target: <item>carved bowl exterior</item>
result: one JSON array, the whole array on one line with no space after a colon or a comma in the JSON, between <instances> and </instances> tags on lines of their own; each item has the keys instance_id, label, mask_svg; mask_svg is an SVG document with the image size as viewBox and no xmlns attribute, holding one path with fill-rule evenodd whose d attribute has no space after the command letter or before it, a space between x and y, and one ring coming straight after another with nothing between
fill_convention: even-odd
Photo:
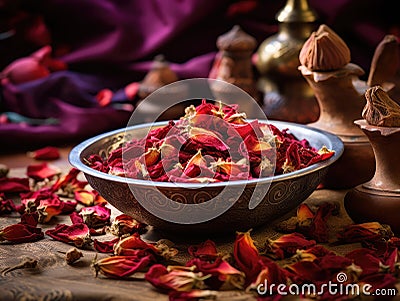
<instances>
[{"instance_id":1,"label":"carved bowl exterior","mask_svg":"<svg viewBox=\"0 0 400 301\"><path fill-rule=\"evenodd\" d=\"M84 159L93 154L107 156L109 152L121 145L125 140L135 136L135 132L147 131L149 127L162 126L167 122L160 122L138 125L105 133L84 141L72 149L69 155L69 160L72 165L82 171L91 187L96 190L113 206L124 213L163 232L186 234L200 233L204 235L230 233L237 231L245 231L267 224L293 210L315 190L322 181L327 173L329 166L333 163L342 155L344 147L342 142L336 135L304 125L286 122L268 120L267 122L276 126L280 129L288 129L299 139L307 139L313 147L319 148L324 145L335 151L334 155L329 159L300 170L286 174L246 181L236 181L202 184L196 187L197 183L181 183L157 182L125 178L104 173L93 169L86 165ZM234 203L229 205L227 210L219 216L203 222L182 224L160 218L146 209L142 205L144 201L162 211L164 205L154 190L155 188L169 199L177 203L176 210L180 210L179 204L189 204L205 202L219 195L224 188L232 188L233 192L238 185L245 187L241 192L240 197L233 195ZM249 203L256 186L262 191L262 199L255 208L249 209ZM216 210L211 205L207 210ZM138 202L137 196L141 198ZM125 136L125 132L130 134ZM231 201L223 199L227 202Z\"/></svg>"}]
</instances>

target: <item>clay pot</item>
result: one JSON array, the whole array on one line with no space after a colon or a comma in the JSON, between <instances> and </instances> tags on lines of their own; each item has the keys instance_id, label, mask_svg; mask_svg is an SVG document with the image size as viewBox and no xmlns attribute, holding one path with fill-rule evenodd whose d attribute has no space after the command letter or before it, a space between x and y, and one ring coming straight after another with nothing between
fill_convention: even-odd
<instances>
[{"instance_id":1,"label":"clay pot","mask_svg":"<svg viewBox=\"0 0 400 301\"><path fill-rule=\"evenodd\" d=\"M344 204L349 215L355 222L359 223L373 221L377 221L381 223L390 225L393 231L398 234L400 233L400 221L399 217L400 207L400 157L398 154L400 147L400 127L382 127L370 125L364 120L354 121L364 132L370 141L376 158L376 169L374 175L371 180L359 185L351 190L345 195Z\"/></svg>"},{"instance_id":2,"label":"clay pot","mask_svg":"<svg viewBox=\"0 0 400 301\"><path fill-rule=\"evenodd\" d=\"M365 102L364 95L367 87L364 82L357 77L365 73L359 66L349 63L345 67L329 72L315 72L308 70L305 66L300 67L302 74L312 88L318 101L320 108L320 115L317 121L307 125L330 132L338 136L343 142L345 147L344 152L340 159L331 166L322 184L323 187L333 189L345 189L352 188L372 178L375 170L375 160L373 151L370 142L358 126L354 125L354 120L360 119Z\"/></svg>"}]
</instances>

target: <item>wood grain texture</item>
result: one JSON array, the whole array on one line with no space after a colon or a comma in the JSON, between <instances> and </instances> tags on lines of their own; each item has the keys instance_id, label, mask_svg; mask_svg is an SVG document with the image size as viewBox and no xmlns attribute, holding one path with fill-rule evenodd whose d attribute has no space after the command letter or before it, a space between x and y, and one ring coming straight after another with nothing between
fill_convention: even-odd
<instances>
[{"instance_id":1,"label":"wood grain texture","mask_svg":"<svg viewBox=\"0 0 400 301\"><path fill-rule=\"evenodd\" d=\"M29 269L17 269L0 276L0 301L74 301L78 300L89 301L168 301L168 296L157 291L147 282L143 280L143 274L128 280L120 280L108 279L100 276L96 278L91 266L92 261L96 255L95 250L81 250L84 256L71 266L67 264L62 253L68 251L72 246L61 242L55 241L46 235L42 240L33 243L13 244L5 242L0 242L0 271L17 264L25 257L29 257L38 261L37 267ZM181 236L177 233L172 234L168 237L163 233L151 230L143 235L143 239L153 242L161 238L167 238L175 243L179 253L175 261L182 264L188 260L187 247L192 244L201 242L206 237L188 236ZM274 231L274 224L295 214L295 210L275 221L266 222L266 225L259 229L253 229L252 237L258 244L262 244L265 240L277 238L280 234ZM347 191L317 190L305 201L310 204L318 204L325 201L333 201L341 203ZM253 301L257 299L252 295L237 291L229 291L225 292L218 292L217 300L226 301ZM351 222L342 205L339 216L331 216L328 222L331 235L335 234L340 227ZM225 253L232 252L233 248L234 235L213 238L216 242L219 251ZM8 225L19 222L20 218L18 214L0 217L0 229ZM57 223L70 223L69 216L56 216L49 225L39 225L45 231L50 228L54 228ZM359 247L359 243L350 245L328 246L339 254L344 254L353 249ZM11 169L11 176L24 176L26 168L20 167L22 163L31 164L31 160L24 160L18 163L18 168ZM60 160L53 163L66 172L69 167L65 154ZM95 237L100 240L107 240L112 238L111 234ZM112 217L121 213L112 207ZM0 157L0 164L7 161L4 157ZM293 296L283 300L295 300L298 298ZM109 254L98 254L100 258Z\"/></svg>"}]
</instances>

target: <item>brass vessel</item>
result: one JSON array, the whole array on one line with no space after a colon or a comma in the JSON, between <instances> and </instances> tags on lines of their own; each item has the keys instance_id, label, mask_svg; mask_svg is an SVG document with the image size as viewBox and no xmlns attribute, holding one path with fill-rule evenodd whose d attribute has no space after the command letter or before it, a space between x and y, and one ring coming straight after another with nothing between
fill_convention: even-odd
<instances>
[{"instance_id":1,"label":"brass vessel","mask_svg":"<svg viewBox=\"0 0 400 301\"><path fill-rule=\"evenodd\" d=\"M258 88L263 94L263 100L264 110L268 118L288 121L300 123L308 123L316 121L319 116L319 107L312 90L302 76L298 69L299 63L299 53L304 43L311 34L317 28L317 21L318 17L315 11L311 8L306 0L288 0L284 8L276 14L276 19L279 23L279 30L277 34L271 36L261 43L257 51L255 64L260 74L258 84Z\"/></svg>"}]
</instances>

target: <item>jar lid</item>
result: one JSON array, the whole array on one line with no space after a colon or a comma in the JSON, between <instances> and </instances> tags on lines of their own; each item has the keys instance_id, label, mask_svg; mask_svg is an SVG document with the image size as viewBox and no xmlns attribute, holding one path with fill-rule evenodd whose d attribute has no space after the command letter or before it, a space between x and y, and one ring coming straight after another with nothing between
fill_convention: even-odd
<instances>
[{"instance_id":1,"label":"jar lid","mask_svg":"<svg viewBox=\"0 0 400 301\"><path fill-rule=\"evenodd\" d=\"M254 50L257 45L256 39L243 31L239 25L235 25L230 31L218 37L217 42L217 46L220 50L231 51L250 51Z\"/></svg>"}]
</instances>

